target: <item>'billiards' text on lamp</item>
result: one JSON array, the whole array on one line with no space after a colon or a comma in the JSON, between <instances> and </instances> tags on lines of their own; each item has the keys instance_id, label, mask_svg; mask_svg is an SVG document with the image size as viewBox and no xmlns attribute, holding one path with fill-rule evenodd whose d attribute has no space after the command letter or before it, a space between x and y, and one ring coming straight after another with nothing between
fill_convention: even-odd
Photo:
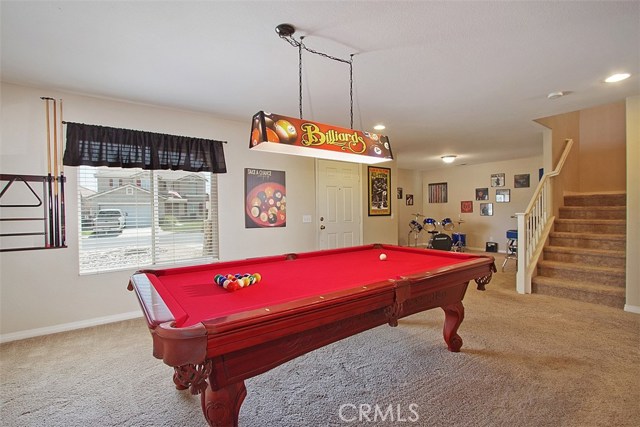
<instances>
[{"instance_id":1,"label":"'billiards' text on lamp","mask_svg":"<svg viewBox=\"0 0 640 427\"><path fill-rule=\"evenodd\" d=\"M253 116L250 139L250 148L256 150L276 153L297 155L324 159L373 164L389 161L393 159L391 150L387 136L376 133L353 130L353 99L352 54L350 60L345 60L312 50L306 47L301 40L296 40L291 36L296 31L290 24L282 24L275 28L280 37L284 39L299 50L299 101L300 119L260 111ZM302 50L323 56L330 59L349 64L350 75L351 129L318 123L302 119Z\"/></svg>"}]
</instances>

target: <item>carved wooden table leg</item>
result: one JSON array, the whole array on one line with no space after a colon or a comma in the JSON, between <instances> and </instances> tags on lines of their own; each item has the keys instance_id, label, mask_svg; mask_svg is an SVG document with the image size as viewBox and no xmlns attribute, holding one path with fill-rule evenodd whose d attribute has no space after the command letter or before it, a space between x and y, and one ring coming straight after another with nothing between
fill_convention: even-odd
<instances>
[{"instance_id":1,"label":"carved wooden table leg","mask_svg":"<svg viewBox=\"0 0 640 427\"><path fill-rule=\"evenodd\" d=\"M445 319L443 333L445 342L446 342L450 351L455 352L459 352L463 342L461 338L457 333L457 331L464 318L464 307L461 301L460 301L445 307L442 307L445 313Z\"/></svg>"},{"instance_id":2,"label":"carved wooden table leg","mask_svg":"<svg viewBox=\"0 0 640 427\"><path fill-rule=\"evenodd\" d=\"M240 408L243 401L246 396L246 388L244 382L239 382L230 384L218 390L213 390L210 385L206 389L201 395L201 404L205 418L210 426L215 427L237 427Z\"/></svg>"}]
</instances>

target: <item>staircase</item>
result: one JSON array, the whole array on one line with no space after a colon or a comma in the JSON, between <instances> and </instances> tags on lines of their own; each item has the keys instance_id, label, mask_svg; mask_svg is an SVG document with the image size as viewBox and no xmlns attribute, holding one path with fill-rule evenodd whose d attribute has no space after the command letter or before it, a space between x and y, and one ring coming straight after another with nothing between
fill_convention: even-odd
<instances>
[{"instance_id":1,"label":"staircase","mask_svg":"<svg viewBox=\"0 0 640 427\"><path fill-rule=\"evenodd\" d=\"M542 259L537 265L537 276L532 278L532 292L584 301L620 308L624 308L626 275L625 271L626 217L626 194L622 193L598 194L569 195L564 197L564 206L559 208L559 214L554 223L554 229L549 236L549 244L544 248Z\"/></svg>"}]
</instances>

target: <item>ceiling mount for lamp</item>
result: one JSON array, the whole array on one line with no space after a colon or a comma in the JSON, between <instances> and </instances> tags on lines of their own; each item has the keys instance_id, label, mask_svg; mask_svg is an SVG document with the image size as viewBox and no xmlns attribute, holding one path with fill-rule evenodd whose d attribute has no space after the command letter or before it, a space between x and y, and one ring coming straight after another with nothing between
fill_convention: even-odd
<instances>
[{"instance_id":1,"label":"ceiling mount for lamp","mask_svg":"<svg viewBox=\"0 0 640 427\"><path fill-rule=\"evenodd\" d=\"M284 23L286 24L281 24L276 27L275 30L277 34L281 37L287 37L293 35L295 32L295 28L290 24L288 24Z\"/></svg>"},{"instance_id":2,"label":"ceiling mount for lamp","mask_svg":"<svg viewBox=\"0 0 640 427\"><path fill-rule=\"evenodd\" d=\"M326 159L372 164L393 160L391 149L387 137L380 134L353 130L353 54L346 60L307 48L302 42L302 38L297 41L293 36L295 29L292 24L280 24L274 29L280 37L299 50L299 119L259 111L253 118L250 139L250 148L255 150L312 157ZM302 83L302 50L336 61L349 64L350 93L350 129L304 120L302 105L303 94Z\"/></svg>"}]
</instances>

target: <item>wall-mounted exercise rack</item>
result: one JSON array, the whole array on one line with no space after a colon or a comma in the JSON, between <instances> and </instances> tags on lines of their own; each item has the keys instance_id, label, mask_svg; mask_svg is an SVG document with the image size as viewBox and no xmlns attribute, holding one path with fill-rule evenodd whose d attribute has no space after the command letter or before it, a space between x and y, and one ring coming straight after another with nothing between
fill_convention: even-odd
<instances>
[{"instance_id":1,"label":"wall-mounted exercise rack","mask_svg":"<svg viewBox=\"0 0 640 427\"><path fill-rule=\"evenodd\" d=\"M64 187L65 177L61 175L57 177L52 176L0 174L0 224L2 228L0 232L0 252L66 248L66 229L64 207ZM11 232L6 232L6 225L12 223ZM14 243L10 248L5 246L8 240ZM62 189L62 198L58 197L58 188ZM42 241L42 246L38 245L38 241ZM43 236L41 240L36 236Z\"/></svg>"}]
</instances>

